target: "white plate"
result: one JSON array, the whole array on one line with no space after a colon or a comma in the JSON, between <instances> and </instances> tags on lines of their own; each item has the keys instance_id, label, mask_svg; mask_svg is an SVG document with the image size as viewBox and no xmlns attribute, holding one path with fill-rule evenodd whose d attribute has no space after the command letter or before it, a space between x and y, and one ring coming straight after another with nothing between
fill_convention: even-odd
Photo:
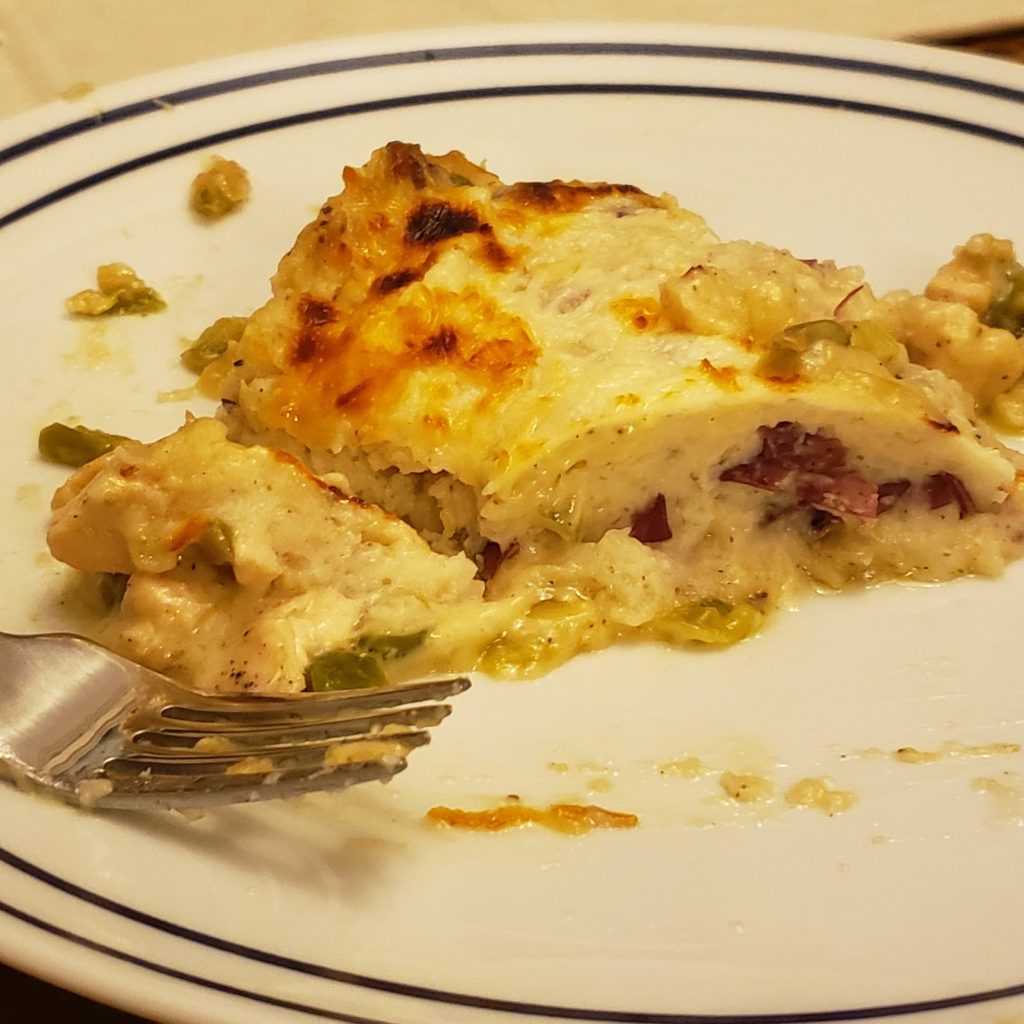
<instances>
[{"instance_id":1,"label":"white plate","mask_svg":"<svg viewBox=\"0 0 1024 1024\"><path fill-rule=\"evenodd\" d=\"M1018 635L1024 573L1018 566L1001 579L811 599L741 647L708 656L635 647L583 658L536 684L478 683L396 782L296 804L224 810L193 823L174 816L86 815L0 788L0 954L17 967L169 1022L264 1024L309 1020L411 1024L520 1021L789 1022L913 1017L914 1022L1011 1021L1024 1014L1024 753L979 756L977 745L1024 742ZM506 179L560 177L622 180L675 193L727 237L757 237L811 256L863 263L878 285L915 287L970 232L986 229L1024 243L1024 69L894 44L778 33L617 25L471 32L320 45L177 71L0 125L0 273L7 370L0 389L6 422L1 468L9 490L0 560L0 621L13 630L59 626L61 574L43 553L46 498L63 474L32 457L37 427L72 412L99 427L151 438L178 425L186 404L155 399L188 379L176 364L177 342L214 318L259 304L275 262L320 200L336 189L339 170L394 137L483 159ZM513 792L533 805L568 799L638 813L640 828L571 838L536 829L493 835L435 831L421 820L431 804L487 807ZM166 314L90 327L63 318L61 300L109 259L127 260L170 299ZM854 809L832 818L776 800L756 807L727 804L717 784L722 770L762 772L781 789L800 777L826 775L858 796ZM195 225L183 207L186 184L207 153L232 155L250 169L256 192L250 208L214 228ZM885 751L939 748L961 751L928 764L902 764ZM699 756L708 773L691 780L662 770L684 756Z\"/></svg>"}]
</instances>

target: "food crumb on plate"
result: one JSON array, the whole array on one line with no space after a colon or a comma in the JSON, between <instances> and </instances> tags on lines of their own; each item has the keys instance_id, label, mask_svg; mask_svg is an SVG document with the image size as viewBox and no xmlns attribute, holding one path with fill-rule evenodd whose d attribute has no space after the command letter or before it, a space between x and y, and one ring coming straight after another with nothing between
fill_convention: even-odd
<instances>
[{"instance_id":1,"label":"food crumb on plate","mask_svg":"<svg viewBox=\"0 0 1024 1024\"><path fill-rule=\"evenodd\" d=\"M247 171L236 161L214 156L208 162L203 170L193 179L190 190L190 205L194 212L206 221L215 221L236 210L251 197L251 184Z\"/></svg>"},{"instance_id":2,"label":"food crumb on plate","mask_svg":"<svg viewBox=\"0 0 1024 1024\"><path fill-rule=\"evenodd\" d=\"M441 806L431 807L426 814L426 820L440 826L478 831L496 831L536 824L554 831L578 835L597 829L629 829L637 827L639 820L635 814L610 810L598 806L564 803L551 805L543 809L517 803L479 811L469 811Z\"/></svg>"},{"instance_id":3,"label":"food crumb on plate","mask_svg":"<svg viewBox=\"0 0 1024 1024\"><path fill-rule=\"evenodd\" d=\"M704 771L704 765L698 757L688 756L676 760L659 764L657 771L663 776L679 777L691 779L697 779Z\"/></svg>"},{"instance_id":4,"label":"food crumb on plate","mask_svg":"<svg viewBox=\"0 0 1024 1024\"><path fill-rule=\"evenodd\" d=\"M1011 821L1020 822L1024 821L1024 780L1015 773L1002 772L1000 778L980 777L971 781L972 790L989 797L1001 818Z\"/></svg>"},{"instance_id":5,"label":"food crumb on plate","mask_svg":"<svg viewBox=\"0 0 1024 1024\"><path fill-rule=\"evenodd\" d=\"M850 809L856 801L856 796L852 791L836 789L828 778L802 778L790 787L785 794L786 802L793 806L817 809L830 817Z\"/></svg>"},{"instance_id":6,"label":"food crumb on plate","mask_svg":"<svg viewBox=\"0 0 1024 1024\"><path fill-rule=\"evenodd\" d=\"M752 774L740 774L725 770L719 777L719 784L729 798L741 803L754 803L769 799L774 795L775 787L771 781L763 776Z\"/></svg>"},{"instance_id":7,"label":"food crumb on plate","mask_svg":"<svg viewBox=\"0 0 1024 1024\"><path fill-rule=\"evenodd\" d=\"M98 265L96 272L96 289L83 289L65 299L65 307L68 313L77 317L87 317L117 315L138 315L143 316L166 309L166 303L159 293L142 279L133 268L121 261Z\"/></svg>"},{"instance_id":8,"label":"food crumb on plate","mask_svg":"<svg viewBox=\"0 0 1024 1024\"><path fill-rule=\"evenodd\" d=\"M954 741L948 741L935 750L921 750L912 746L901 747L895 750L892 756L899 761L912 764L929 763L948 758L961 757L980 757L1003 756L1019 753L1022 745L1012 742L997 742L985 744L965 744Z\"/></svg>"}]
</instances>

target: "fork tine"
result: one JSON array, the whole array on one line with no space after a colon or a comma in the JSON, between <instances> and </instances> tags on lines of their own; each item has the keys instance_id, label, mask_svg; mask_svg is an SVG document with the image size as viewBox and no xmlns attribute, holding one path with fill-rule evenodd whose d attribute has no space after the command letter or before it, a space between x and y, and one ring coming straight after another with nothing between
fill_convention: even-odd
<instances>
[{"instance_id":1,"label":"fork tine","mask_svg":"<svg viewBox=\"0 0 1024 1024\"><path fill-rule=\"evenodd\" d=\"M376 739L354 738L268 752L256 757L249 753L175 756L158 754L117 756L107 760L91 781L110 788L98 792L92 803L114 808L163 807L204 807L300 795L312 791L336 790L367 781L387 781L407 766L405 754L431 740L427 732L407 732Z\"/></svg>"},{"instance_id":2,"label":"fork tine","mask_svg":"<svg viewBox=\"0 0 1024 1024\"><path fill-rule=\"evenodd\" d=\"M299 796L307 793L333 791L366 782L386 782L407 767L405 758L396 757L386 760L371 760L343 764L313 772L307 769L285 769L270 773L185 775L133 774L106 779L95 779L92 783L105 787L83 803L115 809L197 809Z\"/></svg>"},{"instance_id":3,"label":"fork tine","mask_svg":"<svg viewBox=\"0 0 1024 1024\"><path fill-rule=\"evenodd\" d=\"M451 713L451 706L443 704L429 704L349 716L341 719L280 724L261 724L248 728L244 722L237 720L227 723L205 723L202 729L168 726L136 732L130 739L130 749L135 752L177 751L181 753L195 750L198 743L203 745L197 753L216 752L208 741L230 743L232 748L244 749L250 754L283 746L294 746L361 735L379 735L384 730L397 726L425 728L437 725Z\"/></svg>"},{"instance_id":4,"label":"fork tine","mask_svg":"<svg viewBox=\"0 0 1024 1024\"><path fill-rule=\"evenodd\" d=\"M319 741L297 746L291 745L257 751L250 749L209 753L186 751L163 752L159 751L133 752L129 749L123 754L107 759L101 767L102 774L109 779L139 775L160 776L195 776L229 774L269 774L287 769L314 771L339 764L393 757L402 757L410 750L429 742L429 734L421 731L409 731L377 737L357 737Z\"/></svg>"},{"instance_id":5,"label":"fork tine","mask_svg":"<svg viewBox=\"0 0 1024 1024\"><path fill-rule=\"evenodd\" d=\"M301 694L277 696L248 695L240 700L219 696L205 702L200 696L193 702L169 705L161 709L160 717L165 720L209 724L237 722L249 726L261 723L307 722L326 719L340 719L354 712L387 708L423 701L436 701L463 692L471 685L467 677L452 677L383 688L369 688L318 694Z\"/></svg>"},{"instance_id":6,"label":"fork tine","mask_svg":"<svg viewBox=\"0 0 1024 1024\"><path fill-rule=\"evenodd\" d=\"M0 769L21 784L81 805L131 809L190 808L298 795L306 792L343 788L363 781L387 780L406 766L406 754L431 739L425 730L443 720L452 709L438 702L466 690L471 683L466 677L447 677L394 686L320 694L294 694L281 696L196 694L178 683L79 636L67 633L18 636L0 632L4 715L0 722Z\"/></svg>"}]
</instances>

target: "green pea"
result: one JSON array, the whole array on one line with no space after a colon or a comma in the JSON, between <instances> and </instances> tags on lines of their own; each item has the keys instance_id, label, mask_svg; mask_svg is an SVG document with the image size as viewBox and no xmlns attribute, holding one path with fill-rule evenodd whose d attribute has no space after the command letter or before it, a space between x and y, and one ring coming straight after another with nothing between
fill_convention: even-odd
<instances>
[{"instance_id":1,"label":"green pea","mask_svg":"<svg viewBox=\"0 0 1024 1024\"><path fill-rule=\"evenodd\" d=\"M356 644L356 651L383 660L389 660L403 657L422 644L428 634L427 629L418 632L406 634L367 634L359 638Z\"/></svg>"},{"instance_id":2,"label":"green pea","mask_svg":"<svg viewBox=\"0 0 1024 1024\"><path fill-rule=\"evenodd\" d=\"M211 565L218 566L231 564L234 560L234 553L233 538L231 528L225 523L221 521L215 521L207 524L198 538L197 545Z\"/></svg>"},{"instance_id":3,"label":"green pea","mask_svg":"<svg viewBox=\"0 0 1024 1024\"><path fill-rule=\"evenodd\" d=\"M204 369L227 351L229 345L240 338L247 322L247 317L222 317L202 331L198 338L182 353L180 358L183 365L193 373L200 374Z\"/></svg>"},{"instance_id":4,"label":"green pea","mask_svg":"<svg viewBox=\"0 0 1024 1024\"><path fill-rule=\"evenodd\" d=\"M836 344L845 345L850 342L849 330L839 322L829 319L822 319L790 325L782 331L778 343L803 351L818 342L830 342Z\"/></svg>"},{"instance_id":5,"label":"green pea","mask_svg":"<svg viewBox=\"0 0 1024 1024\"><path fill-rule=\"evenodd\" d=\"M315 692L325 692L341 690L367 688L385 685L387 680L377 660L372 655L351 650L334 650L322 653L311 660L305 671L306 686Z\"/></svg>"},{"instance_id":6,"label":"green pea","mask_svg":"<svg viewBox=\"0 0 1024 1024\"><path fill-rule=\"evenodd\" d=\"M67 311L74 316L143 315L158 312L166 308L166 303L160 295L140 278L131 267L123 263L112 263L99 266L96 271L97 289L86 289L67 298L65 304Z\"/></svg>"},{"instance_id":7,"label":"green pea","mask_svg":"<svg viewBox=\"0 0 1024 1024\"><path fill-rule=\"evenodd\" d=\"M205 169L197 175L192 184L190 194L191 206L196 213L207 220L218 220L248 200L251 193L251 184L247 173L243 167L233 160L215 157L209 163Z\"/></svg>"},{"instance_id":8,"label":"green pea","mask_svg":"<svg viewBox=\"0 0 1024 1024\"><path fill-rule=\"evenodd\" d=\"M1024 337L1024 266L1015 262L1006 271L1006 279L1004 285L981 316L982 321L989 326L1008 330L1017 337Z\"/></svg>"},{"instance_id":9,"label":"green pea","mask_svg":"<svg viewBox=\"0 0 1024 1024\"><path fill-rule=\"evenodd\" d=\"M823 319L790 325L774 337L756 365L754 372L761 377L777 380L794 380L800 377L803 367L802 356L812 345L823 342L841 345L850 345L850 332L844 325L834 320Z\"/></svg>"},{"instance_id":10,"label":"green pea","mask_svg":"<svg viewBox=\"0 0 1024 1024\"><path fill-rule=\"evenodd\" d=\"M100 574L97 582L99 597L105 608L109 610L119 606L125 594L130 577L126 574L105 572Z\"/></svg>"},{"instance_id":11,"label":"green pea","mask_svg":"<svg viewBox=\"0 0 1024 1024\"><path fill-rule=\"evenodd\" d=\"M41 430L38 437L38 448L40 456L47 461L75 468L82 466L118 446L132 440L127 437L81 426L70 426L59 422L50 424Z\"/></svg>"}]
</instances>

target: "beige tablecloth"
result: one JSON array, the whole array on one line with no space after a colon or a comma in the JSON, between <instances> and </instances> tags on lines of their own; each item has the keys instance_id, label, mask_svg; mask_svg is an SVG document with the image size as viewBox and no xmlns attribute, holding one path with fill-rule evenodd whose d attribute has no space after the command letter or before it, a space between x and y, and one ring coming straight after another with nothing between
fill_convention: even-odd
<instances>
[{"instance_id":1,"label":"beige tablecloth","mask_svg":"<svg viewBox=\"0 0 1024 1024\"><path fill-rule=\"evenodd\" d=\"M0 118L51 100L78 83L100 85L162 69L243 52L316 39L461 24L493 24L502 22L607 21L636 20L756 25L817 30L875 37L915 38L989 31L1024 20L1024 0L743 0L560 0L331 0L0 0Z\"/></svg>"}]
</instances>

